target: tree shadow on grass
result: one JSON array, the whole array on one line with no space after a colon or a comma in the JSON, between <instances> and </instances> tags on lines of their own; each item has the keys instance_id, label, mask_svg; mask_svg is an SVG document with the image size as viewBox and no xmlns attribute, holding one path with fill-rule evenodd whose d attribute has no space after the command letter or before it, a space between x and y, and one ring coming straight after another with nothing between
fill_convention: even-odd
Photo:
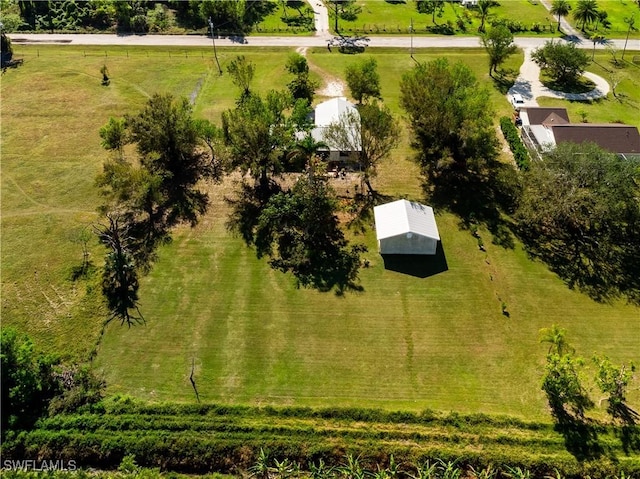
<instances>
[{"instance_id":1,"label":"tree shadow on grass","mask_svg":"<svg viewBox=\"0 0 640 479\"><path fill-rule=\"evenodd\" d=\"M384 204L394 200L393 196L383 194L377 191L370 194L365 194L359 193L355 195L351 211L352 217L347 224L348 228L352 230L357 234L363 234L374 224L373 213L373 208L378 205Z\"/></svg>"},{"instance_id":2,"label":"tree shadow on grass","mask_svg":"<svg viewBox=\"0 0 640 479\"><path fill-rule=\"evenodd\" d=\"M499 71L497 76L492 76L493 83L495 88L503 94L506 95L510 89L514 86L517 77L518 71L511 69L503 69Z\"/></svg>"},{"instance_id":3,"label":"tree shadow on grass","mask_svg":"<svg viewBox=\"0 0 640 479\"><path fill-rule=\"evenodd\" d=\"M519 180L515 171L511 166L496 161L490 166L491 175L465 171L448 170L432 179L430 183L423 183L423 189L428 200L436 210L442 209L452 212L460 218L460 226L465 229L476 230L479 225L485 226L492 234L492 242L505 248L513 249L515 245L510 223L502 212L510 214L514 211L520 191Z\"/></svg>"},{"instance_id":4,"label":"tree shadow on grass","mask_svg":"<svg viewBox=\"0 0 640 479\"><path fill-rule=\"evenodd\" d=\"M605 452L598 439L598 430L596 426L585 421L575 420L565 420L556 424L555 429L558 432L564 437L565 446L568 452L572 454L578 461L591 460L599 458Z\"/></svg>"},{"instance_id":5,"label":"tree shadow on grass","mask_svg":"<svg viewBox=\"0 0 640 479\"><path fill-rule=\"evenodd\" d=\"M634 424L628 425L623 425L618 433L618 435L621 441L623 450L624 450L625 454L629 454L633 452L640 452L640 430L637 425Z\"/></svg>"},{"instance_id":6,"label":"tree shadow on grass","mask_svg":"<svg viewBox=\"0 0 640 479\"><path fill-rule=\"evenodd\" d=\"M384 265L386 270L392 271L420 278L427 278L439 274L448 270L448 266L445 253L441 241L438 241L436 255L420 255L382 254Z\"/></svg>"}]
</instances>

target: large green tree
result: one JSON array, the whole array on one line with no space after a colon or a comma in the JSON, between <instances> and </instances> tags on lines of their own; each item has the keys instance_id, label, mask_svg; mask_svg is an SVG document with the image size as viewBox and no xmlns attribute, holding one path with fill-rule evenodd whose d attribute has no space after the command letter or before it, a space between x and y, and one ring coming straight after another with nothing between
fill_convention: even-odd
<instances>
[{"instance_id":1,"label":"large green tree","mask_svg":"<svg viewBox=\"0 0 640 479\"><path fill-rule=\"evenodd\" d=\"M419 162L426 177L423 186L430 201L437 208L450 210L459 216L467 227L477 227L478 223L485 224L494 236L493 241L506 247L513 247L513 238L503 218L503 213L511 213L517 201L519 187L517 174L512 166L498 160L497 140L493 123L494 117L489 91L480 85L467 65L460 63L450 65L446 59L440 58L428 63L420 63L402 76L400 102L407 114L413 135L413 146L417 149Z\"/></svg>"},{"instance_id":2,"label":"large green tree","mask_svg":"<svg viewBox=\"0 0 640 479\"><path fill-rule=\"evenodd\" d=\"M8 429L22 429L31 427L39 417L45 413L52 398L62 390L54 375L54 368L60 361L56 358L37 350L29 337L12 328L4 327L0 330L0 341L1 409L0 413L3 438Z\"/></svg>"},{"instance_id":3,"label":"large green tree","mask_svg":"<svg viewBox=\"0 0 640 479\"><path fill-rule=\"evenodd\" d=\"M595 299L604 300L611 297L621 296L640 304L640 241L640 206L638 202L640 178L640 161L632 158L622 159L591 144L578 145L564 142L545 155L544 161L532 163L524 178L524 190L516 216L519 233L530 254L544 261L570 286L582 289Z\"/></svg>"},{"instance_id":4,"label":"large green tree","mask_svg":"<svg viewBox=\"0 0 640 479\"><path fill-rule=\"evenodd\" d=\"M497 72L497 68L511 55L518 49L513 42L513 35L509 29L503 25L499 25L490 29L488 33L482 35L481 40L489 56L489 74L491 77L493 72Z\"/></svg>"},{"instance_id":5,"label":"large green tree","mask_svg":"<svg viewBox=\"0 0 640 479\"><path fill-rule=\"evenodd\" d=\"M377 63L375 59L370 58L348 65L345 71L345 78L348 86L351 92L352 97L360 104L369 98L381 99L380 86L380 77L377 71Z\"/></svg>"},{"instance_id":6,"label":"large green tree","mask_svg":"<svg viewBox=\"0 0 640 479\"><path fill-rule=\"evenodd\" d=\"M559 42L549 41L543 46L533 51L532 56L533 61L548 72L551 77L556 81L560 83L568 83L575 82L582 74L585 68L590 62L588 55L582 49L578 49L574 43L568 44Z\"/></svg>"},{"instance_id":7,"label":"large green tree","mask_svg":"<svg viewBox=\"0 0 640 479\"><path fill-rule=\"evenodd\" d=\"M436 14L441 15L444 9L445 1L443 0L416 0L416 5L418 12L432 15L432 23L436 23L435 16L436 18Z\"/></svg>"},{"instance_id":8,"label":"large green tree","mask_svg":"<svg viewBox=\"0 0 640 479\"><path fill-rule=\"evenodd\" d=\"M114 210L127 224L131 253L140 267L147 268L158 245L169 240L171 228L180 223L195 225L208 206L208 196L199 187L198 183L204 179L211 178L216 170L213 166L211 157L202 149L200 132L192 117L191 108L186 99L176 99L170 95L153 95L138 114L126 116L124 120L125 132L112 133L120 128L118 120L111 120L103 130L103 145L109 149L121 150L123 141L135 145L136 157L129 159L118 155L115 159L105 162L103 173L96 180L107 200L102 209L105 213Z\"/></svg>"},{"instance_id":9,"label":"large green tree","mask_svg":"<svg viewBox=\"0 0 640 479\"><path fill-rule=\"evenodd\" d=\"M256 94L249 95L233 109L224 112L222 118L224 139L230 150L232 166L239 168L246 173L250 173L263 191L267 191L272 177L283 170L283 161L287 148L294 143L295 124L286 113L287 109L292 105L292 99L288 93L272 91L263 98Z\"/></svg>"},{"instance_id":10,"label":"large green tree","mask_svg":"<svg viewBox=\"0 0 640 479\"><path fill-rule=\"evenodd\" d=\"M297 53L292 53L287 60L286 67L289 73L295 76L293 79L287 86L292 96L295 100L299 99L303 99L307 101L309 105L312 103L315 92L319 83L309 78L309 68L308 63L305 57Z\"/></svg>"},{"instance_id":11,"label":"large green tree","mask_svg":"<svg viewBox=\"0 0 640 479\"><path fill-rule=\"evenodd\" d=\"M479 85L470 68L462 63L449 64L448 59L440 58L427 63L421 63L403 75L400 84L400 104L407 113L414 136L414 143L420 150L422 166L432 175L443 169L451 167L466 170L474 159L487 159L495 157L497 149L497 142L493 125L493 116L489 91Z\"/></svg>"},{"instance_id":12,"label":"large green tree","mask_svg":"<svg viewBox=\"0 0 640 479\"><path fill-rule=\"evenodd\" d=\"M291 190L272 196L260 214L255 235L256 250L259 257L266 255L271 257L270 263L273 267L282 271L292 273L300 285L315 288L321 291L329 291L335 288L339 294L348 289L358 288L357 283L361 252L365 251L364 245L349 245L340 228L337 213L338 204L334 194L323 178L304 175L299 179Z\"/></svg>"}]
</instances>

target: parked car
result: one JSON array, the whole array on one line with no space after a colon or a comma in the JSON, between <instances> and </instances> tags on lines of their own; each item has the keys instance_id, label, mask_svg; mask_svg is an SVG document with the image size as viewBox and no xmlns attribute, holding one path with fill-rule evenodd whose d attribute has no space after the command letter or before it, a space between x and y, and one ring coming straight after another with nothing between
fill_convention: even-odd
<instances>
[{"instance_id":1,"label":"parked car","mask_svg":"<svg viewBox=\"0 0 640 479\"><path fill-rule=\"evenodd\" d=\"M519 94L515 93L517 94L512 94L510 97L510 101L513 106L515 110L519 111L522 106L524 106L524 101L523 97Z\"/></svg>"}]
</instances>

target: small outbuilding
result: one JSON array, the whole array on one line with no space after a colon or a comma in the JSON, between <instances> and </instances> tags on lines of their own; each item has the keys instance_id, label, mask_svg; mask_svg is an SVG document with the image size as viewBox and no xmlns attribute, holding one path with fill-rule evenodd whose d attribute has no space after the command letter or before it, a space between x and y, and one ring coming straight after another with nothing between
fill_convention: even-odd
<instances>
[{"instance_id":1,"label":"small outbuilding","mask_svg":"<svg viewBox=\"0 0 640 479\"><path fill-rule=\"evenodd\" d=\"M374 207L374 213L376 232L380 254L421 255L435 255L440 238L432 207L405 200L397 201Z\"/></svg>"}]
</instances>

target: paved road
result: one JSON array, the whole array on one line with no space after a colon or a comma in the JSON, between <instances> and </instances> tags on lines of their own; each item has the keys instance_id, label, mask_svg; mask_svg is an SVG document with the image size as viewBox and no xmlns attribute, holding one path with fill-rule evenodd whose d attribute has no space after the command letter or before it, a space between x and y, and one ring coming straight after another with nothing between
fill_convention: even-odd
<instances>
[{"instance_id":1,"label":"paved road","mask_svg":"<svg viewBox=\"0 0 640 479\"><path fill-rule=\"evenodd\" d=\"M32 34L12 33L8 35L15 44L35 44L105 45L138 46L209 46L213 43L210 37L195 35L126 35L104 34ZM300 47L326 47L329 36L314 36L265 37L257 36L216 38L216 46L238 46L261 47L278 46L295 48ZM414 36L413 42L414 48L480 47L479 37L449 36ZM409 49L411 40L409 36L371 36L369 43L369 47L397 47ZM522 48L536 48L544 44L550 38L538 37L516 37L515 44ZM640 50L640 39L629 39L627 50ZM580 41L576 44L582 48L593 48L593 43L589 41ZM624 39L609 41L619 49L623 49ZM607 46L603 44L596 44L596 49L602 49Z\"/></svg>"}]
</instances>

